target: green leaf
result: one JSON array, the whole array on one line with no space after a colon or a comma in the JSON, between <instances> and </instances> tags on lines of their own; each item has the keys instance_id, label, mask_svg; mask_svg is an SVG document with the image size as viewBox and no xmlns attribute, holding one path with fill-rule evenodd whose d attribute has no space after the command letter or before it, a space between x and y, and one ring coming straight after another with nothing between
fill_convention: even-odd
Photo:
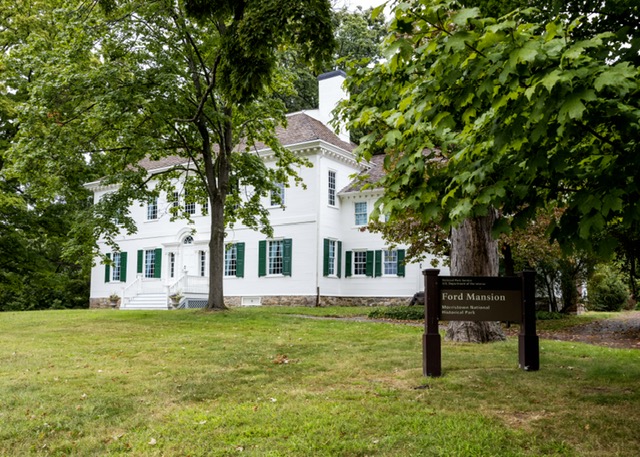
<instances>
[{"instance_id":1,"label":"green leaf","mask_svg":"<svg viewBox=\"0 0 640 457\"><path fill-rule=\"evenodd\" d=\"M477 8L464 8L452 15L451 20L453 23L459 26L466 26L469 20L477 18L480 14L480 10Z\"/></svg>"}]
</instances>

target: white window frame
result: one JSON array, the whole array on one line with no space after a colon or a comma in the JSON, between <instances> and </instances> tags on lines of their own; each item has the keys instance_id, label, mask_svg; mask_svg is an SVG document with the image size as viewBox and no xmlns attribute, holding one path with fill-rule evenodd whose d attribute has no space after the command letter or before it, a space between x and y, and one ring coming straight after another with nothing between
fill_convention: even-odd
<instances>
[{"instance_id":1,"label":"white window frame","mask_svg":"<svg viewBox=\"0 0 640 457\"><path fill-rule=\"evenodd\" d=\"M279 207L285 205L285 187L284 183L276 183L274 184L277 188L277 190L271 190L270 199L270 207ZM279 203L277 197L279 195L280 201Z\"/></svg>"},{"instance_id":2,"label":"white window frame","mask_svg":"<svg viewBox=\"0 0 640 457\"><path fill-rule=\"evenodd\" d=\"M334 170L328 170L327 180L328 186L328 205L333 207L337 206L336 193L336 184L337 172Z\"/></svg>"},{"instance_id":3,"label":"white window frame","mask_svg":"<svg viewBox=\"0 0 640 457\"><path fill-rule=\"evenodd\" d=\"M352 270L353 276L366 276L367 270L367 250L353 250L352 253Z\"/></svg>"},{"instance_id":4,"label":"white window frame","mask_svg":"<svg viewBox=\"0 0 640 457\"><path fill-rule=\"evenodd\" d=\"M121 252L113 252L111 258L112 262L111 269L111 282L121 282Z\"/></svg>"},{"instance_id":5,"label":"white window frame","mask_svg":"<svg viewBox=\"0 0 640 457\"><path fill-rule=\"evenodd\" d=\"M398 251L394 249L392 250L382 250L382 276L398 276Z\"/></svg>"},{"instance_id":6,"label":"white window frame","mask_svg":"<svg viewBox=\"0 0 640 457\"><path fill-rule=\"evenodd\" d=\"M224 266L224 277L236 277L237 273L237 246L234 242L225 249Z\"/></svg>"},{"instance_id":7,"label":"white window frame","mask_svg":"<svg viewBox=\"0 0 640 457\"><path fill-rule=\"evenodd\" d=\"M266 264L267 270L266 272L268 276L279 276L283 275L284 255L284 239L277 239L275 240L268 240L266 248Z\"/></svg>"},{"instance_id":8,"label":"white window frame","mask_svg":"<svg viewBox=\"0 0 640 457\"><path fill-rule=\"evenodd\" d=\"M173 251L168 254L169 266L169 274L170 278L174 278L175 276L176 255Z\"/></svg>"},{"instance_id":9,"label":"white window frame","mask_svg":"<svg viewBox=\"0 0 640 457\"><path fill-rule=\"evenodd\" d=\"M354 202L354 208L355 226L362 226L367 225L368 219L368 214L367 201L363 202Z\"/></svg>"},{"instance_id":10,"label":"white window frame","mask_svg":"<svg viewBox=\"0 0 640 457\"><path fill-rule=\"evenodd\" d=\"M147 220L157 220L158 218L158 201L157 197L154 197L148 201L147 206Z\"/></svg>"},{"instance_id":11,"label":"white window frame","mask_svg":"<svg viewBox=\"0 0 640 457\"><path fill-rule=\"evenodd\" d=\"M148 249L144 251L144 279L151 279L155 278L155 249Z\"/></svg>"},{"instance_id":12,"label":"white window frame","mask_svg":"<svg viewBox=\"0 0 640 457\"><path fill-rule=\"evenodd\" d=\"M202 250L200 251L199 252L199 273L201 277L205 277L206 275L206 269L207 261L206 263L207 258L206 251Z\"/></svg>"},{"instance_id":13,"label":"white window frame","mask_svg":"<svg viewBox=\"0 0 640 457\"><path fill-rule=\"evenodd\" d=\"M336 269L337 263L337 241L329 239L328 242L328 267L327 272L328 276L337 276L337 267Z\"/></svg>"}]
</instances>

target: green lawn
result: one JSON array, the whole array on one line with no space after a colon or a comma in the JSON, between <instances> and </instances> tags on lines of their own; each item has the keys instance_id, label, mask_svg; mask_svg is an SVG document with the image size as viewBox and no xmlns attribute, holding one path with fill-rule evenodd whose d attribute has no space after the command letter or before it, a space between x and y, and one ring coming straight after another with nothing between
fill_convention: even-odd
<instances>
[{"instance_id":1,"label":"green lawn","mask_svg":"<svg viewBox=\"0 0 640 457\"><path fill-rule=\"evenodd\" d=\"M640 456L640 351L541 340L541 371L519 371L517 340L487 345L443 344L443 378L422 378L421 327L382 323L305 319L300 314L343 315L368 313L368 308L245 308L222 312L52 311L42 312L0 313L0 456L42 455L283 456Z\"/></svg>"}]
</instances>

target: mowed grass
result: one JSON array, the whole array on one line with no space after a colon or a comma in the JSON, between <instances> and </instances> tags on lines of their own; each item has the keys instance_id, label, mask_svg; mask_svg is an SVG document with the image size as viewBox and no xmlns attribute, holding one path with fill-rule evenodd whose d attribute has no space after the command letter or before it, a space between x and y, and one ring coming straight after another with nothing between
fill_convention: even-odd
<instances>
[{"instance_id":1,"label":"mowed grass","mask_svg":"<svg viewBox=\"0 0 640 457\"><path fill-rule=\"evenodd\" d=\"M443 378L422 377L422 327L383 323L310 319L299 315L365 315L368 308L243 308L222 312L52 311L42 312L0 313L0 455L104 456L108 455L171 456L640 456L640 351L604 348L581 344L541 340L541 371L519 371L517 339L486 345L442 343Z\"/></svg>"}]
</instances>

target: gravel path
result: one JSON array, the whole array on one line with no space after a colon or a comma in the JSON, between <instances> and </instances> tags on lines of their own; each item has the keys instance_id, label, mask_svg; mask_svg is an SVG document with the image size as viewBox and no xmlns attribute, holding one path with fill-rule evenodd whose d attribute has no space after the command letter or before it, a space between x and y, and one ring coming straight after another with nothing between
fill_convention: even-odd
<instances>
[{"instance_id":1,"label":"gravel path","mask_svg":"<svg viewBox=\"0 0 640 457\"><path fill-rule=\"evenodd\" d=\"M618 348L640 349L640 311L628 311L619 313L615 318L601 320L573 327L560 331L538 331L538 336L542 339L580 342L609 347ZM364 317L322 317L303 315L293 315L296 317L361 322L381 322L419 326L423 326L423 323L412 321L399 321L383 319L371 319ZM512 336L516 334L514 331Z\"/></svg>"},{"instance_id":2,"label":"gravel path","mask_svg":"<svg viewBox=\"0 0 640 457\"><path fill-rule=\"evenodd\" d=\"M575 341L610 347L640 349L640 311L628 311L610 319L601 320L556 332L538 332L539 338L569 341Z\"/></svg>"}]
</instances>

